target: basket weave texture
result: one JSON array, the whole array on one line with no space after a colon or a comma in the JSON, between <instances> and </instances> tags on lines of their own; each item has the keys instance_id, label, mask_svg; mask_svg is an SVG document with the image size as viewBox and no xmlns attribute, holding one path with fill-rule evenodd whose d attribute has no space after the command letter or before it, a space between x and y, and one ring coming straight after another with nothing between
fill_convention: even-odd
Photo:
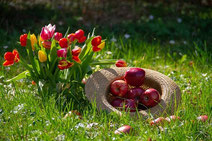
<instances>
[{"instance_id":1,"label":"basket weave texture","mask_svg":"<svg viewBox=\"0 0 212 141\"><path fill-rule=\"evenodd\" d=\"M130 115L135 116L141 116L145 117L149 115L150 113L153 117L157 117L163 115L168 115L173 114L180 102L181 98L181 93L179 88L173 80L172 80L168 77L156 71L155 71L148 69L144 69L146 73L144 83L141 87L145 89L149 88L150 87L158 90L161 95L161 99L159 104L153 107L146 110L139 110L139 115L135 112L131 112ZM120 115L122 115L122 112L115 108L110 104L110 100L109 93L110 85L114 80L122 78L127 70L131 68L129 67L124 67L120 68L116 67L114 68L102 69L92 74L89 78L86 83L85 88L86 95L90 102L96 102L97 108L100 110L106 110L109 112L115 112Z\"/></svg>"}]
</instances>

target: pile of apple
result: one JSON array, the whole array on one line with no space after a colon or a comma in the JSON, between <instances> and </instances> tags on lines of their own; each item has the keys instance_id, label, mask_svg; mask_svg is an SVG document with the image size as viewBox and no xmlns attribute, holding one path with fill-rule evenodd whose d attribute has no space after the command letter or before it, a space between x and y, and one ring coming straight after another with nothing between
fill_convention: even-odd
<instances>
[{"instance_id":1,"label":"pile of apple","mask_svg":"<svg viewBox=\"0 0 212 141\"><path fill-rule=\"evenodd\" d=\"M110 86L110 91L113 96L113 100L111 101L111 105L116 108L120 110L130 111L131 112L135 112L137 108L140 109L145 109L153 107L159 103L160 101L160 95L158 91L156 89L150 88L146 90L145 90L140 86L144 83L145 77L145 72L143 69L139 68L129 68L131 69L127 70L125 74L123 79L113 81Z\"/></svg>"}]
</instances>

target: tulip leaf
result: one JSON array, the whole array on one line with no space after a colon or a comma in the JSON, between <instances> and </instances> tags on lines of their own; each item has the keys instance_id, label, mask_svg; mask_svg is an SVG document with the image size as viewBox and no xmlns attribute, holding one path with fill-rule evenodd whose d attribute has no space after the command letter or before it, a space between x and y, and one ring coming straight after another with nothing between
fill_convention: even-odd
<instances>
[{"instance_id":1,"label":"tulip leaf","mask_svg":"<svg viewBox=\"0 0 212 141\"><path fill-rule=\"evenodd\" d=\"M8 80L6 80L6 82L10 82L19 80L27 77L28 76L30 76L30 74L28 70L25 71L12 78Z\"/></svg>"}]
</instances>

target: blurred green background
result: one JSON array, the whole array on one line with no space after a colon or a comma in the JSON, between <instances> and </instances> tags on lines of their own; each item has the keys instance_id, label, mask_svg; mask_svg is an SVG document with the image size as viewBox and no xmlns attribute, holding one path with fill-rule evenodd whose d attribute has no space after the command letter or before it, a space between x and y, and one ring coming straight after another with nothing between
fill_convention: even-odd
<instances>
[{"instance_id":1,"label":"blurred green background","mask_svg":"<svg viewBox=\"0 0 212 141\"><path fill-rule=\"evenodd\" d=\"M72 32L73 32L80 28L84 29L86 33L91 32L94 27L97 29L97 33L102 35L109 40L117 39L121 37L125 38L129 38L136 41L141 40L150 43L158 43L162 46L174 46L172 52L176 52L178 55L180 52L187 53L195 51L194 43L203 48L203 50L211 54L212 52L212 1L210 0L132 0L123 0L119 1L109 0L59 0L61 1L53 0L0 0L0 38L1 56L3 58L3 53L7 50L11 50L17 46L17 41L19 40L19 36L24 33L30 31L31 33L40 34L41 28L49 23L56 24L57 28L56 30L63 33L70 27Z\"/></svg>"}]
</instances>

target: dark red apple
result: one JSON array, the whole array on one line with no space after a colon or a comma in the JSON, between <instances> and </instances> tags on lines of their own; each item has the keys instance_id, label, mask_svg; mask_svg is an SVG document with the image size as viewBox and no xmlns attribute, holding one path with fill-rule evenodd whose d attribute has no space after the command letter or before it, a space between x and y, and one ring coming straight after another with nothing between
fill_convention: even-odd
<instances>
[{"instance_id":1,"label":"dark red apple","mask_svg":"<svg viewBox=\"0 0 212 141\"><path fill-rule=\"evenodd\" d=\"M127 83L132 86L141 86L143 84L145 77L145 71L143 69L139 68L130 68L130 69L126 71L124 78Z\"/></svg>"},{"instance_id":2,"label":"dark red apple","mask_svg":"<svg viewBox=\"0 0 212 141\"><path fill-rule=\"evenodd\" d=\"M140 101L144 106L148 107L152 107L158 104L160 100L160 95L159 93L156 89L150 88L146 90L140 97Z\"/></svg>"},{"instance_id":3,"label":"dark red apple","mask_svg":"<svg viewBox=\"0 0 212 141\"><path fill-rule=\"evenodd\" d=\"M125 101L124 99L124 104L122 105L125 105L124 109L125 107L125 111L135 112L137 107L137 105L135 101L136 100L130 99L126 99Z\"/></svg>"},{"instance_id":4,"label":"dark red apple","mask_svg":"<svg viewBox=\"0 0 212 141\"><path fill-rule=\"evenodd\" d=\"M120 110L126 109L124 110L127 111L129 110L131 112L135 112L137 107L137 105L135 101L131 99L128 99L124 100L119 98L115 98L117 99L114 99L111 103L112 106Z\"/></svg>"},{"instance_id":5,"label":"dark red apple","mask_svg":"<svg viewBox=\"0 0 212 141\"><path fill-rule=\"evenodd\" d=\"M116 108L123 108L123 106L124 100L119 98L115 98L117 99L114 99L111 103L112 106Z\"/></svg>"},{"instance_id":6,"label":"dark red apple","mask_svg":"<svg viewBox=\"0 0 212 141\"><path fill-rule=\"evenodd\" d=\"M116 132L113 133L118 134L127 133L128 134L132 132L133 131L132 127L128 125L125 125L121 127L114 131Z\"/></svg>"},{"instance_id":7,"label":"dark red apple","mask_svg":"<svg viewBox=\"0 0 212 141\"><path fill-rule=\"evenodd\" d=\"M128 84L123 80L115 80L115 81L111 83L110 88L110 90L113 95L122 97L125 96L128 90Z\"/></svg>"},{"instance_id":8,"label":"dark red apple","mask_svg":"<svg viewBox=\"0 0 212 141\"><path fill-rule=\"evenodd\" d=\"M145 90L139 87L134 88L130 89L126 95L126 98L130 99L139 100L141 95L145 92Z\"/></svg>"}]
</instances>

